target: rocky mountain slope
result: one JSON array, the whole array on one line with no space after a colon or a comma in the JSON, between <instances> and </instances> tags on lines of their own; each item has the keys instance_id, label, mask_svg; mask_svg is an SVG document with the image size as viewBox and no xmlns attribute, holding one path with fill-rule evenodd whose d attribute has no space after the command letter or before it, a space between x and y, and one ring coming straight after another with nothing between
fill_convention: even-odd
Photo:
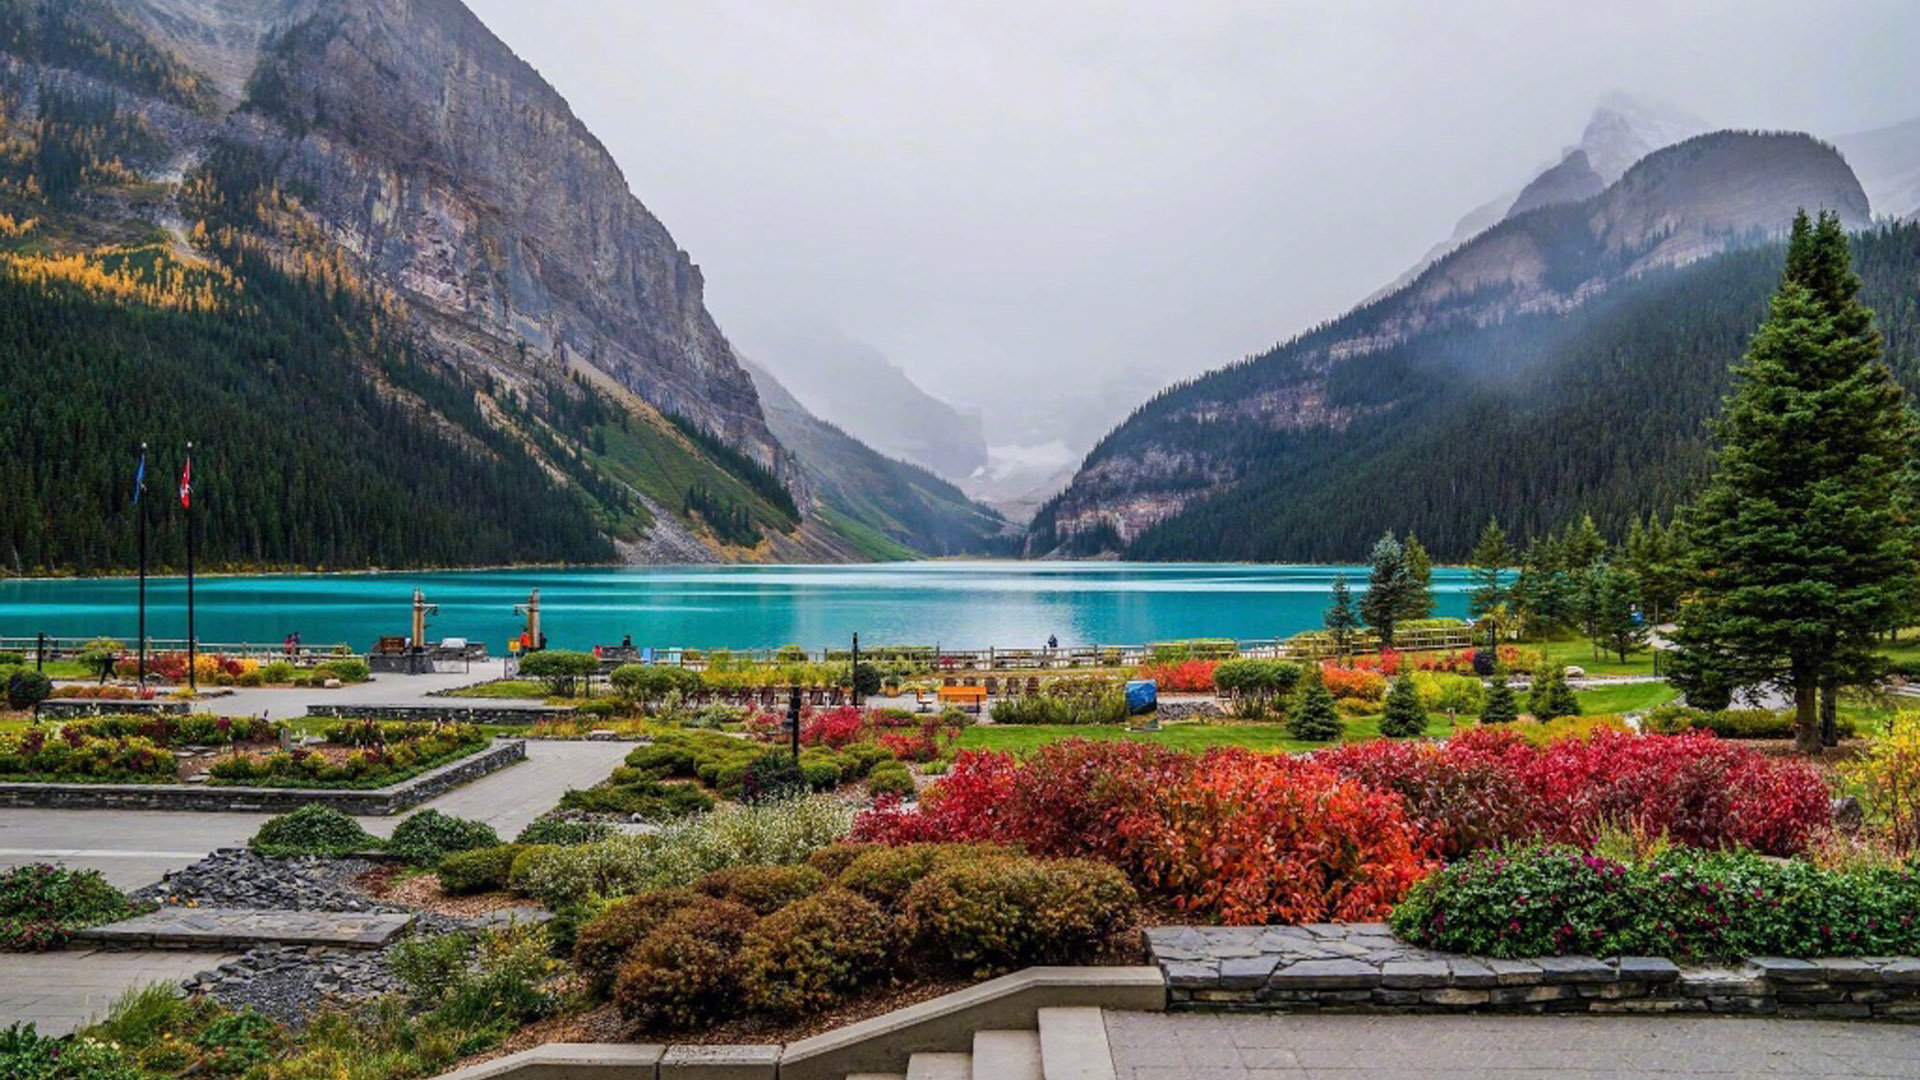
<instances>
[{"instance_id":1,"label":"rocky mountain slope","mask_svg":"<svg viewBox=\"0 0 1920 1080\"><path fill-rule=\"evenodd\" d=\"M793 320L757 331L750 339L755 360L766 370L776 374L786 390L813 415L855 437L882 454L916 464L952 481L968 477L987 464L988 456L980 415L960 410L926 392L880 351L822 322Z\"/></svg>"},{"instance_id":2,"label":"rocky mountain slope","mask_svg":"<svg viewBox=\"0 0 1920 1080\"><path fill-rule=\"evenodd\" d=\"M1642 333L1679 271L1703 260L1772 242L1800 207L1833 209L1854 230L1870 224L1869 203L1836 150L1804 135L1721 131L1651 153L1596 196L1523 210L1446 255L1398 291L1257 357L1164 391L1098 445L1067 490L1038 514L1028 538L1031 553L1113 550L1149 557L1352 557L1369 535L1423 516L1422 537L1451 556L1485 518L1487 503L1455 497L1417 513L1388 497L1387 460L1444 475L1452 462L1475 455L1480 429L1460 424L1475 411L1458 396L1483 389L1522 413L1559 363L1594 362L1594 343ZM1673 496L1650 494L1657 470L1648 471L1644 483L1580 465L1565 469L1539 513L1577 504L1589 484L1623 484L1622 503L1645 510ZM1503 460L1491 507L1515 520L1532 511L1520 496L1552 453ZM1704 371L1722 371L1741 346L1738 331L1699 339ZM1720 297L1714 335L1730 326L1750 330L1756 312ZM1340 507L1295 508L1311 476ZM1653 436L1656 457L1697 430L1688 427ZM1382 496L1349 504L1334 492L1342 485ZM1408 482L1423 502L1437 497L1427 484ZM1429 456L1408 458L1400 452L1417 442ZM1684 470L1667 478L1684 486ZM1434 430L1450 436L1434 446Z\"/></svg>"},{"instance_id":3,"label":"rocky mountain slope","mask_svg":"<svg viewBox=\"0 0 1920 1080\"><path fill-rule=\"evenodd\" d=\"M507 485L497 512L514 514L516 498L576 516L599 539L528 557L656 559L859 559L867 547L820 516L809 473L771 431L753 382L703 303L701 270L630 190L616 163L547 82L455 0L0 0L0 255L10 269L106 303L150 305L191 279L201 308L245 312L269 274L292 290L280 315L291 321L330 296L348 370L373 396L405 403L416 424L465 454L476 473L515 469L523 456L559 495ZM373 354L374 339L405 352L424 389L409 386ZM285 543L256 557L274 563L302 557ZM485 558L513 560L511 546L492 545ZM132 428L135 415L105 418L114 430ZM433 558L466 562L457 544Z\"/></svg>"},{"instance_id":4,"label":"rocky mountain slope","mask_svg":"<svg viewBox=\"0 0 1920 1080\"><path fill-rule=\"evenodd\" d=\"M1870 131L1839 137L1835 142L1859 178L1878 216L1908 219L1920 218L1920 117L1901 123Z\"/></svg>"},{"instance_id":5,"label":"rocky mountain slope","mask_svg":"<svg viewBox=\"0 0 1920 1080\"><path fill-rule=\"evenodd\" d=\"M749 360L745 365L756 381L771 428L783 444L793 449L809 476L811 485L837 529L863 546L863 553L873 558L900 558L916 553L947 555L1011 553L1018 545L1018 534L998 512L970 500L958 487L916 464L887 457L812 413L770 372Z\"/></svg>"}]
</instances>

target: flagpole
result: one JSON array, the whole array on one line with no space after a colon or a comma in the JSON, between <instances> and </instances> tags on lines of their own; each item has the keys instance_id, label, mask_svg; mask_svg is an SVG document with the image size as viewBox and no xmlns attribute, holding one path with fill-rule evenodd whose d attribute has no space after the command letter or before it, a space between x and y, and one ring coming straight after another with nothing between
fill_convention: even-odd
<instances>
[{"instance_id":1,"label":"flagpole","mask_svg":"<svg viewBox=\"0 0 1920 1080\"><path fill-rule=\"evenodd\" d=\"M180 495L185 516L186 540L187 626L189 688L197 694L196 645L194 621L194 531L191 507L191 455L192 445L190 440L187 444L187 460L183 476Z\"/></svg>"},{"instance_id":2,"label":"flagpole","mask_svg":"<svg viewBox=\"0 0 1920 1080\"><path fill-rule=\"evenodd\" d=\"M147 445L143 442L141 446L141 458L136 480L135 505L138 526L139 566L138 610L138 643L136 676L138 684L144 689L146 649L147 645L146 620L147 533L146 520L146 510L141 500Z\"/></svg>"}]
</instances>

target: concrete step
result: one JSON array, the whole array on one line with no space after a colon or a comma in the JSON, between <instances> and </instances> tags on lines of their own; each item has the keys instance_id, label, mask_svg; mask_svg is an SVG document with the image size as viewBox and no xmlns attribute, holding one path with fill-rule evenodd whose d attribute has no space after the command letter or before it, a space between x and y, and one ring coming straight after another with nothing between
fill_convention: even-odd
<instances>
[{"instance_id":1,"label":"concrete step","mask_svg":"<svg viewBox=\"0 0 1920 1080\"><path fill-rule=\"evenodd\" d=\"M975 1032L972 1052L974 1076L980 1080L1043 1080L1040 1035L1034 1031L988 1030Z\"/></svg>"},{"instance_id":2,"label":"concrete step","mask_svg":"<svg viewBox=\"0 0 1920 1080\"><path fill-rule=\"evenodd\" d=\"M1095 1007L1050 1007L1039 1009L1037 1014L1044 1080L1117 1080L1102 1011Z\"/></svg>"},{"instance_id":3,"label":"concrete step","mask_svg":"<svg viewBox=\"0 0 1920 1080\"><path fill-rule=\"evenodd\" d=\"M906 1080L905 1074L897 1073L877 1073L867 1072L861 1073L848 1074L845 1080Z\"/></svg>"},{"instance_id":4,"label":"concrete step","mask_svg":"<svg viewBox=\"0 0 1920 1080\"><path fill-rule=\"evenodd\" d=\"M909 1059L906 1080L972 1080L972 1059L969 1053L915 1053Z\"/></svg>"}]
</instances>

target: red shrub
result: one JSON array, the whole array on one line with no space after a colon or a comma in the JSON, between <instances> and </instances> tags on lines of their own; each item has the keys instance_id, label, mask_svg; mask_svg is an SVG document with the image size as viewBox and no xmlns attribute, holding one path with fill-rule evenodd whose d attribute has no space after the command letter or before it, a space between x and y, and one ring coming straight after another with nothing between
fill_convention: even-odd
<instances>
[{"instance_id":1,"label":"red shrub","mask_svg":"<svg viewBox=\"0 0 1920 1080\"><path fill-rule=\"evenodd\" d=\"M1138 678L1155 680L1158 690L1171 692L1194 693L1210 693L1214 688L1213 678L1218 661L1195 659L1189 659L1178 663L1142 665L1138 670Z\"/></svg>"},{"instance_id":2,"label":"red shrub","mask_svg":"<svg viewBox=\"0 0 1920 1080\"><path fill-rule=\"evenodd\" d=\"M898 798L884 796L857 818L851 837L852 841L894 844L929 842L964 842L988 839L1005 834L999 822L1014 787L1020 767L1011 753L967 750L958 756L947 778L927 789L921 796L917 812L901 810Z\"/></svg>"},{"instance_id":3,"label":"red shrub","mask_svg":"<svg viewBox=\"0 0 1920 1080\"><path fill-rule=\"evenodd\" d=\"M804 746L825 746L832 749L839 749L860 740L866 729L866 722L861 711L851 706L838 706L824 711L803 713L800 740Z\"/></svg>"},{"instance_id":4,"label":"red shrub","mask_svg":"<svg viewBox=\"0 0 1920 1080\"><path fill-rule=\"evenodd\" d=\"M1339 746L1315 753L1312 760L1370 788L1399 795L1410 815L1449 860L1532 832L1533 802L1513 770L1502 761L1500 748L1485 740L1462 747L1425 741L1380 740ZM1487 731L1502 743L1525 744L1511 733ZM1479 737L1478 730L1462 737Z\"/></svg>"},{"instance_id":5,"label":"red shrub","mask_svg":"<svg viewBox=\"0 0 1920 1080\"><path fill-rule=\"evenodd\" d=\"M1335 698L1358 698L1370 701L1380 701L1386 696L1387 678L1378 672L1355 667L1345 667L1332 663L1323 663L1321 667L1324 683Z\"/></svg>"}]
</instances>

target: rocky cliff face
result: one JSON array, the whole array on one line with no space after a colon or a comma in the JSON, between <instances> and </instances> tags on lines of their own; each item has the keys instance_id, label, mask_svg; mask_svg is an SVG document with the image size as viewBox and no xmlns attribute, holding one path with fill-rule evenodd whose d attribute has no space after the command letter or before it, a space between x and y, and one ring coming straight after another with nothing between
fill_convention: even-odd
<instances>
[{"instance_id":1,"label":"rocky cliff face","mask_svg":"<svg viewBox=\"0 0 1920 1080\"><path fill-rule=\"evenodd\" d=\"M754 387L703 305L700 271L657 219L634 197L615 163L558 94L455 0L230 0L209 4L146 0L156 33L207 65L234 109L221 136L270 166L279 186L294 192L335 241L421 313L421 325L439 348L470 363L512 369L515 365L591 363L661 409L695 419L776 470L797 474L764 424Z\"/></svg>"}]
</instances>

